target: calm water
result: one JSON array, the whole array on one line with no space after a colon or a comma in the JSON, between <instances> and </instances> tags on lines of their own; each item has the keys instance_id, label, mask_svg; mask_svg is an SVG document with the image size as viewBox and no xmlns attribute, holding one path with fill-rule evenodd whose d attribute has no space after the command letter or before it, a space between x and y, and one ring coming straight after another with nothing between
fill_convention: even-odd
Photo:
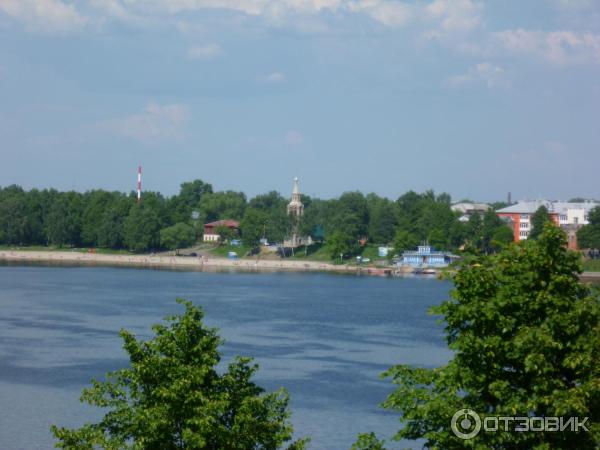
<instances>
[{"instance_id":1,"label":"calm water","mask_svg":"<svg viewBox=\"0 0 600 450\"><path fill-rule=\"evenodd\" d=\"M205 308L208 325L219 327L226 343L222 349L226 360L237 354L255 357L260 366L257 382L269 390L283 386L291 393L293 420L297 436L312 435L312 449L336 450L349 448L357 433L372 430L384 437L391 437L398 428L397 414L383 411L377 406L393 388L390 382L378 380L378 375L392 364L405 363L431 366L443 364L450 355L444 344L441 326L425 312L429 306L446 299L449 283L428 279L394 279L315 274L204 273L107 268L68 268L0 266L0 449L53 448L49 424L76 426L98 417L98 412L79 403L80 392L90 379L127 364L117 331L124 327L143 337L149 336L149 326L167 315L182 311L173 299L184 297Z\"/></svg>"}]
</instances>

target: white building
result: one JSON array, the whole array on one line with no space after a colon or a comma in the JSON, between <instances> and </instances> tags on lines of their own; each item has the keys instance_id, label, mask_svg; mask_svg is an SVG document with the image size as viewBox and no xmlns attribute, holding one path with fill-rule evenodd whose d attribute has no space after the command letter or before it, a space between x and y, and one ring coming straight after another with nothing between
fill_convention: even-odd
<instances>
[{"instance_id":1,"label":"white building","mask_svg":"<svg viewBox=\"0 0 600 450\"><path fill-rule=\"evenodd\" d=\"M578 203L560 202L554 202L554 210L559 213L559 221L561 225L585 225L589 223L589 211L600 204L599 203L591 202Z\"/></svg>"},{"instance_id":2,"label":"white building","mask_svg":"<svg viewBox=\"0 0 600 450\"><path fill-rule=\"evenodd\" d=\"M534 214L541 206L545 206L552 221L561 227L576 228L589 223L589 214L590 210L600 205L600 203L590 201L582 202L566 202L542 200L534 201L521 201L508 207L495 211L498 216L510 222L514 229L514 240L518 241L527 239L532 228L531 219Z\"/></svg>"},{"instance_id":3,"label":"white building","mask_svg":"<svg viewBox=\"0 0 600 450\"><path fill-rule=\"evenodd\" d=\"M483 203L460 202L455 204L451 205L451 211L461 213L461 217L458 219L462 222L467 222L470 216L474 214L482 215L491 208L489 204Z\"/></svg>"}]
</instances>

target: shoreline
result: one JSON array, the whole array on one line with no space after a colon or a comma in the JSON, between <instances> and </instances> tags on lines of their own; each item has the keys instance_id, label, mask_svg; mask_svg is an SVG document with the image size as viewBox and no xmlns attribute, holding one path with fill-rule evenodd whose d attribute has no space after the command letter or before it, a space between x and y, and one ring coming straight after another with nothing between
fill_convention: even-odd
<instances>
[{"instance_id":1,"label":"shoreline","mask_svg":"<svg viewBox=\"0 0 600 450\"><path fill-rule=\"evenodd\" d=\"M0 262L30 264L40 263L49 265L126 267L148 269L182 270L191 271L225 271L230 270L248 272L313 272L381 276L407 276L409 273L395 273L393 268L362 267L346 264L335 264L312 261L249 259L232 259L210 256L187 257L183 256L135 255L101 254L64 251L0 250ZM600 272L583 272L580 276L581 281L596 283L600 282Z\"/></svg>"},{"instance_id":2,"label":"shoreline","mask_svg":"<svg viewBox=\"0 0 600 450\"><path fill-rule=\"evenodd\" d=\"M312 261L241 259L232 260L227 258L202 256L196 257L147 255L129 255L84 253L64 251L1 250L0 255L0 261L4 262L29 263L44 263L53 265L104 266L129 267L156 269L178 269L194 271L217 271L221 269L233 269L248 272L266 272L281 271L304 272L322 272L356 274L381 275L382 269L345 265L337 265Z\"/></svg>"}]
</instances>

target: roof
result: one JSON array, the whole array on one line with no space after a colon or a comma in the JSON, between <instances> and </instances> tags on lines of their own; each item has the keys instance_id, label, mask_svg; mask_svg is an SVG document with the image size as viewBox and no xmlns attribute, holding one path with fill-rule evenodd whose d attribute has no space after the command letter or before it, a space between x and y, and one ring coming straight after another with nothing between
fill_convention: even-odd
<instances>
[{"instance_id":1,"label":"roof","mask_svg":"<svg viewBox=\"0 0 600 450\"><path fill-rule=\"evenodd\" d=\"M491 208L487 203L483 203L460 202L451 205L451 209L454 211L459 211L465 213L468 211L486 211Z\"/></svg>"},{"instance_id":2,"label":"roof","mask_svg":"<svg viewBox=\"0 0 600 450\"><path fill-rule=\"evenodd\" d=\"M567 210L578 209L583 209L586 213L590 210L597 206L600 206L600 204L595 202L564 202L541 200L536 200L534 201L520 201L517 203L508 207L497 210L496 212L499 213L534 214L541 206L545 206L548 209L549 213L560 214L566 214Z\"/></svg>"},{"instance_id":3,"label":"roof","mask_svg":"<svg viewBox=\"0 0 600 450\"><path fill-rule=\"evenodd\" d=\"M541 206L545 206L550 213L553 210L551 202L543 200L537 200L535 201L521 201L517 203L507 207L500 209L495 212L500 213L513 213L522 214L535 213Z\"/></svg>"},{"instance_id":4,"label":"roof","mask_svg":"<svg viewBox=\"0 0 600 450\"><path fill-rule=\"evenodd\" d=\"M205 228L211 228L221 226L225 226L231 228L239 228L239 222L235 220L228 219L226 220L220 220L212 222L205 224L204 225Z\"/></svg>"},{"instance_id":5,"label":"roof","mask_svg":"<svg viewBox=\"0 0 600 450\"><path fill-rule=\"evenodd\" d=\"M298 177L295 177L293 187L292 194L298 194L300 193L299 186L299 181Z\"/></svg>"}]
</instances>

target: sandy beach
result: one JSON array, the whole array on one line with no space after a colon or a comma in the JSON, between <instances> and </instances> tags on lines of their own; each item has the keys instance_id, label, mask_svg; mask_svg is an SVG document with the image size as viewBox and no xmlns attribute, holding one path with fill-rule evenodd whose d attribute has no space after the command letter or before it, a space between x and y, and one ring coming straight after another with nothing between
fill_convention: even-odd
<instances>
[{"instance_id":1,"label":"sandy beach","mask_svg":"<svg viewBox=\"0 0 600 450\"><path fill-rule=\"evenodd\" d=\"M367 266L359 267L347 264L341 265L312 261L256 259L231 259L204 255L196 257L155 255L146 254L140 255L99 254L70 251L38 251L16 250L1 250L0 255L0 261L20 263L40 263L58 265L97 265L165 269L174 269L200 271L234 270L247 271L266 271L325 272L383 276L392 274L393 270ZM581 276L582 281L600 282L600 272L584 272Z\"/></svg>"},{"instance_id":2,"label":"sandy beach","mask_svg":"<svg viewBox=\"0 0 600 450\"><path fill-rule=\"evenodd\" d=\"M347 273L362 273L366 274L378 272L381 274L381 269L331 264L312 261L279 260L255 259L230 259L226 258L201 256L196 257L153 255L121 255L85 253L70 251L34 251L2 250L0 254L0 261L30 263L38 262L42 263L61 264L124 266L136 267L159 268L175 268L187 270L204 270L237 269L247 271L275 271L279 270L292 271L313 271Z\"/></svg>"}]
</instances>

